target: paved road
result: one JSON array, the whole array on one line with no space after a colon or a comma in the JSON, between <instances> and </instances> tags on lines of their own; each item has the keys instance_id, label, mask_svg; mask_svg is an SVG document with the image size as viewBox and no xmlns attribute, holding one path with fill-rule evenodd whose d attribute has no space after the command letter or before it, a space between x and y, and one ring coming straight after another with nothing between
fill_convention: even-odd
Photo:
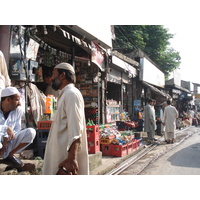
<instances>
[{"instance_id":1,"label":"paved road","mask_svg":"<svg viewBox=\"0 0 200 200\"><path fill-rule=\"evenodd\" d=\"M200 175L200 131L198 131L198 132L194 134L182 143L164 155L162 156L153 163L151 164L143 171L139 174L148 175Z\"/></svg>"},{"instance_id":2,"label":"paved road","mask_svg":"<svg viewBox=\"0 0 200 200\"><path fill-rule=\"evenodd\" d=\"M177 139L177 143L173 144L166 144L157 146L154 150L150 152L141 159L124 171L121 175L196 175L200 174L200 127L194 128L196 127L192 127L188 129L178 133L179 137ZM184 138L188 138L185 141Z\"/></svg>"}]
</instances>

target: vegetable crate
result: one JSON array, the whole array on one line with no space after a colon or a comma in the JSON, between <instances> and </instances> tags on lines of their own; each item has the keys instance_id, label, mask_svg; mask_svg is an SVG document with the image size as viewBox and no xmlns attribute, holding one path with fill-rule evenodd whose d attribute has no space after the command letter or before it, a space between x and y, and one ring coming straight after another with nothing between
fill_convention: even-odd
<instances>
[{"instance_id":1,"label":"vegetable crate","mask_svg":"<svg viewBox=\"0 0 200 200\"><path fill-rule=\"evenodd\" d=\"M88 149L88 153L90 154L94 154L100 151L100 135L99 126L97 125L93 125L95 126L86 126L87 133Z\"/></svg>"},{"instance_id":2,"label":"vegetable crate","mask_svg":"<svg viewBox=\"0 0 200 200\"><path fill-rule=\"evenodd\" d=\"M101 151L103 156L111 156L111 145L109 144L102 144L100 145L100 149Z\"/></svg>"},{"instance_id":3,"label":"vegetable crate","mask_svg":"<svg viewBox=\"0 0 200 200\"><path fill-rule=\"evenodd\" d=\"M127 144L123 145L111 145L111 156L122 157L128 154L128 151Z\"/></svg>"},{"instance_id":4,"label":"vegetable crate","mask_svg":"<svg viewBox=\"0 0 200 200\"><path fill-rule=\"evenodd\" d=\"M52 121L38 121L37 128L39 129L43 129L41 130L46 129L50 129L51 127Z\"/></svg>"}]
</instances>

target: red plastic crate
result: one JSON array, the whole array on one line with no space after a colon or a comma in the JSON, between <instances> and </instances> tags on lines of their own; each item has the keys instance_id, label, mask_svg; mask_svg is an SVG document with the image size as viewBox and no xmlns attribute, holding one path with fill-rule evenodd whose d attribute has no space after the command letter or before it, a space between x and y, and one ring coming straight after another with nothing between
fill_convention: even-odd
<instances>
[{"instance_id":1,"label":"red plastic crate","mask_svg":"<svg viewBox=\"0 0 200 200\"><path fill-rule=\"evenodd\" d=\"M101 151L103 156L111 156L111 145L109 144L102 144L100 145L100 149Z\"/></svg>"},{"instance_id":2,"label":"red plastic crate","mask_svg":"<svg viewBox=\"0 0 200 200\"><path fill-rule=\"evenodd\" d=\"M128 154L132 153L133 151L133 142L131 140L131 142L127 144L127 148Z\"/></svg>"},{"instance_id":3,"label":"red plastic crate","mask_svg":"<svg viewBox=\"0 0 200 200\"><path fill-rule=\"evenodd\" d=\"M52 121L38 121L37 128L40 129L50 129L51 127Z\"/></svg>"},{"instance_id":4,"label":"red plastic crate","mask_svg":"<svg viewBox=\"0 0 200 200\"><path fill-rule=\"evenodd\" d=\"M140 143L140 139L136 139L136 149L139 149Z\"/></svg>"},{"instance_id":5,"label":"red plastic crate","mask_svg":"<svg viewBox=\"0 0 200 200\"><path fill-rule=\"evenodd\" d=\"M125 145L111 145L111 156L122 157L128 154L127 144Z\"/></svg>"},{"instance_id":6,"label":"red plastic crate","mask_svg":"<svg viewBox=\"0 0 200 200\"><path fill-rule=\"evenodd\" d=\"M133 151L137 150L137 143L135 139L132 140L133 147Z\"/></svg>"},{"instance_id":7,"label":"red plastic crate","mask_svg":"<svg viewBox=\"0 0 200 200\"><path fill-rule=\"evenodd\" d=\"M98 139L93 141L88 141L88 153L90 154L94 154L100 151L100 140Z\"/></svg>"},{"instance_id":8,"label":"red plastic crate","mask_svg":"<svg viewBox=\"0 0 200 200\"><path fill-rule=\"evenodd\" d=\"M100 134L99 127L98 125L93 125L95 126L86 126L87 133L87 137L88 141L92 141L91 142L96 140L100 138Z\"/></svg>"},{"instance_id":9,"label":"red plastic crate","mask_svg":"<svg viewBox=\"0 0 200 200\"><path fill-rule=\"evenodd\" d=\"M91 126L86 126L87 132L88 133L99 133L99 125L95 125Z\"/></svg>"}]
</instances>

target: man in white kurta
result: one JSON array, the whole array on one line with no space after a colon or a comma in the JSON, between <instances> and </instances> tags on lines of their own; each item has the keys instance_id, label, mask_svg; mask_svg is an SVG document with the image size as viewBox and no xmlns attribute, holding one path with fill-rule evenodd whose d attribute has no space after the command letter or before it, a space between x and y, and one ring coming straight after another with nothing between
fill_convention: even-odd
<instances>
[{"instance_id":1,"label":"man in white kurta","mask_svg":"<svg viewBox=\"0 0 200 200\"><path fill-rule=\"evenodd\" d=\"M80 146L79 150L77 154L77 160L79 169L78 171L78 175L85 175L89 174L88 154L86 133L86 129L84 107L84 103L83 98L81 92L73 85L75 84L70 83L63 88L60 92L58 99L57 106L57 110L53 118L53 122L49 134L46 146L44 159L43 174L46 175L55 175L59 168L59 164L66 160L68 156L69 150L74 141L80 138Z\"/></svg>"},{"instance_id":2,"label":"man in white kurta","mask_svg":"<svg viewBox=\"0 0 200 200\"><path fill-rule=\"evenodd\" d=\"M175 134L176 122L176 118L178 118L178 112L175 107L171 105L171 101L169 100L167 100L167 106L165 107L164 114L164 126L165 124L166 137L167 143L173 143L175 139Z\"/></svg>"}]
</instances>

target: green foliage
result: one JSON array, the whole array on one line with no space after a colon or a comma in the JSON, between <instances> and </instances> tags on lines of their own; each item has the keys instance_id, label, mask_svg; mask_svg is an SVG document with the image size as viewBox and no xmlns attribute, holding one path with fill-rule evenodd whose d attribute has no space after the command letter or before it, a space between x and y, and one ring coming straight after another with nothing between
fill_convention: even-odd
<instances>
[{"instance_id":1,"label":"green foliage","mask_svg":"<svg viewBox=\"0 0 200 200\"><path fill-rule=\"evenodd\" d=\"M179 67L181 58L179 54L179 52L175 51L173 48L169 47L170 43L169 44L169 39L173 38L173 34L168 33L168 29L165 28L161 25L115 25L115 31L116 39L113 43L113 47L116 48L123 48L122 53L127 54L127 55L132 52L139 48L140 49L153 61L156 63L165 74L166 78L167 78L170 72Z\"/></svg>"}]
</instances>

